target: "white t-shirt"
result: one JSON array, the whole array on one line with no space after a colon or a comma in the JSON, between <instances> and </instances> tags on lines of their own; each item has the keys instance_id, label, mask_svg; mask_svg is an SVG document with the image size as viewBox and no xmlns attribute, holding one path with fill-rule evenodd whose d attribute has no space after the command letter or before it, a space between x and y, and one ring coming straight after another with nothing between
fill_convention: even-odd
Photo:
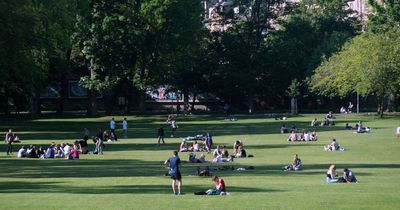
<instances>
[{"instance_id":1,"label":"white t-shirt","mask_svg":"<svg viewBox=\"0 0 400 210\"><path fill-rule=\"evenodd\" d=\"M304 140L306 141L310 141L310 134L309 133L305 133L304 136Z\"/></svg>"},{"instance_id":2,"label":"white t-shirt","mask_svg":"<svg viewBox=\"0 0 400 210\"><path fill-rule=\"evenodd\" d=\"M177 128L177 124L175 120L174 119L171 123L172 128Z\"/></svg>"},{"instance_id":3,"label":"white t-shirt","mask_svg":"<svg viewBox=\"0 0 400 210\"><path fill-rule=\"evenodd\" d=\"M128 127L128 124L126 120L124 120L123 123L123 128L125 131Z\"/></svg>"},{"instance_id":4,"label":"white t-shirt","mask_svg":"<svg viewBox=\"0 0 400 210\"><path fill-rule=\"evenodd\" d=\"M71 146L69 145L65 145L64 148L64 154L69 154L71 151Z\"/></svg>"},{"instance_id":5,"label":"white t-shirt","mask_svg":"<svg viewBox=\"0 0 400 210\"><path fill-rule=\"evenodd\" d=\"M112 120L110 122L110 129L115 129L115 122L116 121Z\"/></svg>"},{"instance_id":6,"label":"white t-shirt","mask_svg":"<svg viewBox=\"0 0 400 210\"><path fill-rule=\"evenodd\" d=\"M400 125L398 128L397 126L396 134L400 134Z\"/></svg>"},{"instance_id":7,"label":"white t-shirt","mask_svg":"<svg viewBox=\"0 0 400 210\"><path fill-rule=\"evenodd\" d=\"M20 158L27 156L26 155L26 150L23 148L21 148L18 152L17 157Z\"/></svg>"}]
</instances>

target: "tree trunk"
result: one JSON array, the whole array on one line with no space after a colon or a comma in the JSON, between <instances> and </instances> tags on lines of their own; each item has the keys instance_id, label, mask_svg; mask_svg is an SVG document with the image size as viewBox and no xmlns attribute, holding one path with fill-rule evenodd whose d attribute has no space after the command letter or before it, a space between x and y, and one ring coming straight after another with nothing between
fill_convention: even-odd
<instances>
[{"instance_id":1,"label":"tree trunk","mask_svg":"<svg viewBox=\"0 0 400 210\"><path fill-rule=\"evenodd\" d=\"M384 107L384 96L380 96L376 97L378 98L378 114L380 117L381 118L383 117Z\"/></svg>"},{"instance_id":2,"label":"tree trunk","mask_svg":"<svg viewBox=\"0 0 400 210\"><path fill-rule=\"evenodd\" d=\"M40 114L41 113L40 108L40 94L38 89L36 88L34 88L31 93L30 102L30 107L31 117L33 118L37 118Z\"/></svg>"},{"instance_id":3,"label":"tree trunk","mask_svg":"<svg viewBox=\"0 0 400 210\"><path fill-rule=\"evenodd\" d=\"M392 93L390 93L388 99L387 107L386 111L389 112L394 112L396 108L396 94Z\"/></svg>"},{"instance_id":4,"label":"tree trunk","mask_svg":"<svg viewBox=\"0 0 400 210\"><path fill-rule=\"evenodd\" d=\"M188 89L185 89L183 95L184 93L183 97L184 101L184 107L183 111L185 115L188 114L189 102L189 93Z\"/></svg>"},{"instance_id":5,"label":"tree trunk","mask_svg":"<svg viewBox=\"0 0 400 210\"><path fill-rule=\"evenodd\" d=\"M250 91L248 97L248 110L249 114L252 114L254 110L254 104L253 99L254 101L254 95L252 91Z\"/></svg>"},{"instance_id":6,"label":"tree trunk","mask_svg":"<svg viewBox=\"0 0 400 210\"><path fill-rule=\"evenodd\" d=\"M297 99L296 98L292 98L291 101L291 114L295 115L296 114L298 113L297 106Z\"/></svg>"},{"instance_id":7,"label":"tree trunk","mask_svg":"<svg viewBox=\"0 0 400 210\"><path fill-rule=\"evenodd\" d=\"M197 95L197 94L195 91L193 94L193 99L191 105L191 111L194 111L195 110L195 106Z\"/></svg>"},{"instance_id":8,"label":"tree trunk","mask_svg":"<svg viewBox=\"0 0 400 210\"><path fill-rule=\"evenodd\" d=\"M94 90L89 90L88 95L88 102L87 115L90 117L96 117L98 115L97 104L97 98L96 100L97 92Z\"/></svg>"},{"instance_id":9,"label":"tree trunk","mask_svg":"<svg viewBox=\"0 0 400 210\"><path fill-rule=\"evenodd\" d=\"M140 90L139 95L139 112L143 114L144 113L146 108L145 106L145 102L146 94L144 90Z\"/></svg>"},{"instance_id":10,"label":"tree trunk","mask_svg":"<svg viewBox=\"0 0 400 210\"><path fill-rule=\"evenodd\" d=\"M65 100L67 97L68 84L66 79L66 75L64 73L61 78L60 85L60 96L57 103L58 103L57 110L57 114L59 115L63 115L64 109L64 104Z\"/></svg>"}]
</instances>

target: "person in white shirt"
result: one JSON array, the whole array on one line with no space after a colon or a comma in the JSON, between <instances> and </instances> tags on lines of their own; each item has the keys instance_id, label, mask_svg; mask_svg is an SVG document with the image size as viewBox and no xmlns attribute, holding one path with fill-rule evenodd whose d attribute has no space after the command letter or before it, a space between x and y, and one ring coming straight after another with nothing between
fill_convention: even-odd
<instances>
[{"instance_id":1,"label":"person in white shirt","mask_svg":"<svg viewBox=\"0 0 400 210\"><path fill-rule=\"evenodd\" d=\"M18 152L17 157L20 158L26 157L26 150L24 146L22 146L20 150Z\"/></svg>"},{"instance_id":2,"label":"person in white shirt","mask_svg":"<svg viewBox=\"0 0 400 210\"><path fill-rule=\"evenodd\" d=\"M396 133L397 137L400 137L400 126L398 126L396 130Z\"/></svg>"},{"instance_id":3,"label":"person in white shirt","mask_svg":"<svg viewBox=\"0 0 400 210\"><path fill-rule=\"evenodd\" d=\"M63 150L64 148L64 155L67 159L69 155L71 153L71 149L72 149L70 145L69 144L68 142L64 147Z\"/></svg>"},{"instance_id":4,"label":"person in white shirt","mask_svg":"<svg viewBox=\"0 0 400 210\"><path fill-rule=\"evenodd\" d=\"M126 138L128 138L128 127L127 118L125 117L122 124L124 136Z\"/></svg>"}]
</instances>

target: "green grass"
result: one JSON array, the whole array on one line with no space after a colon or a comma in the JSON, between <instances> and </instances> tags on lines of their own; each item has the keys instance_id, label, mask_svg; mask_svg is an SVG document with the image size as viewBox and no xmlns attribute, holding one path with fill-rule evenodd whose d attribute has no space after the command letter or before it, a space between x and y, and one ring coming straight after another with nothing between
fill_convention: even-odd
<instances>
[{"instance_id":1,"label":"green grass","mask_svg":"<svg viewBox=\"0 0 400 210\"><path fill-rule=\"evenodd\" d=\"M336 126L316 128L320 140L316 142L286 142L287 134L279 134L279 129L282 123L289 127L294 123L299 127L309 129L309 123L314 116L321 119L322 115L308 115L281 121L258 117L250 118L244 117L235 122L226 122L218 117L178 117L177 121L180 127L177 133L181 136L194 135L198 133L213 132L215 144L225 144L230 149L234 141L239 138L244 141L248 154L253 154L255 158L237 159L232 163L224 164L236 167L255 166L255 170L241 171L212 171L225 179L230 196L194 196L193 192L210 188L214 185L209 178L193 176L198 165L185 163L182 166L184 196L173 196L170 185L170 178L163 176L166 170L161 166L163 162L179 144L180 138L166 138L167 145L156 148L156 130L159 124L165 124L165 116L139 117L129 116L129 139L123 139L116 143L107 143L104 155L82 155L80 161L70 161L62 159L47 160L39 159L20 159L5 156L5 144L0 144L0 209L205 209L400 209L399 193L400 185L398 180L400 172L400 138L395 137L394 132L400 121L398 116L382 119L371 116L337 116ZM23 143L14 145L14 155L21 145L47 145L53 142L70 142L82 136L83 128L87 127L94 134L101 128L108 128L109 117L97 118L63 118L28 120L10 118L0 120L0 131L7 131L11 126L19 135ZM326 184L325 173L329 165L335 163L339 173L346 167L352 168L360 182L356 184ZM372 127L372 134L356 134L343 128L346 121L353 125L357 120L363 120L367 126ZM293 154L299 154L304 166L302 171L290 173L281 171L282 166L289 163ZM342 152L325 152L322 146L329 143L332 138L336 138L342 146L350 150ZM188 155L180 152L180 158L187 161ZM117 117L116 121L121 122L123 117ZM168 135L169 127L165 127Z\"/></svg>"}]
</instances>

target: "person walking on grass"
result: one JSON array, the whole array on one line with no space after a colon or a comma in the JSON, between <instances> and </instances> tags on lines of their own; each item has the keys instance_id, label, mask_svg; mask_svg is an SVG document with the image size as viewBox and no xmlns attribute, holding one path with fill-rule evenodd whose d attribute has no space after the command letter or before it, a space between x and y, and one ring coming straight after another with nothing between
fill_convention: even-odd
<instances>
[{"instance_id":1,"label":"person walking on grass","mask_svg":"<svg viewBox=\"0 0 400 210\"><path fill-rule=\"evenodd\" d=\"M168 173L171 177L172 181L172 186L173 194L176 195L181 195L182 193L181 189L182 187L182 180L181 173L179 167L179 166L181 162L177 151L173 151L173 156L168 159L163 164L169 167ZM176 192L176 185L178 189L178 192Z\"/></svg>"},{"instance_id":2,"label":"person walking on grass","mask_svg":"<svg viewBox=\"0 0 400 210\"><path fill-rule=\"evenodd\" d=\"M127 118L125 117L122 123L123 130L124 138L128 138L128 127Z\"/></svg>"},{"instance_id":3,"label":"person walking on grass","mask_svg":"<svg viewBox=\"0 0 400 210\"><path fill-rule=\"evenodd\" d=\"M160 125L160 127L158 129L158 146L160 146L160 142L162 139L163 144L165 144L164 137L164 130L162 125Z\"/></svg>"},{"instance_id":4,"label":"person walking on grass","mask_svg":"<svg viewBox=\"0 0 400 210\"><path fill-rule=\"evenodd\" d=\"M5 140L6 145L7 143L7 155L12 155L12 145L14 141L15 137L15 135L12 131L12 129L8 129L10 130L6 133Z\"/></svg>"}]
</instances>

